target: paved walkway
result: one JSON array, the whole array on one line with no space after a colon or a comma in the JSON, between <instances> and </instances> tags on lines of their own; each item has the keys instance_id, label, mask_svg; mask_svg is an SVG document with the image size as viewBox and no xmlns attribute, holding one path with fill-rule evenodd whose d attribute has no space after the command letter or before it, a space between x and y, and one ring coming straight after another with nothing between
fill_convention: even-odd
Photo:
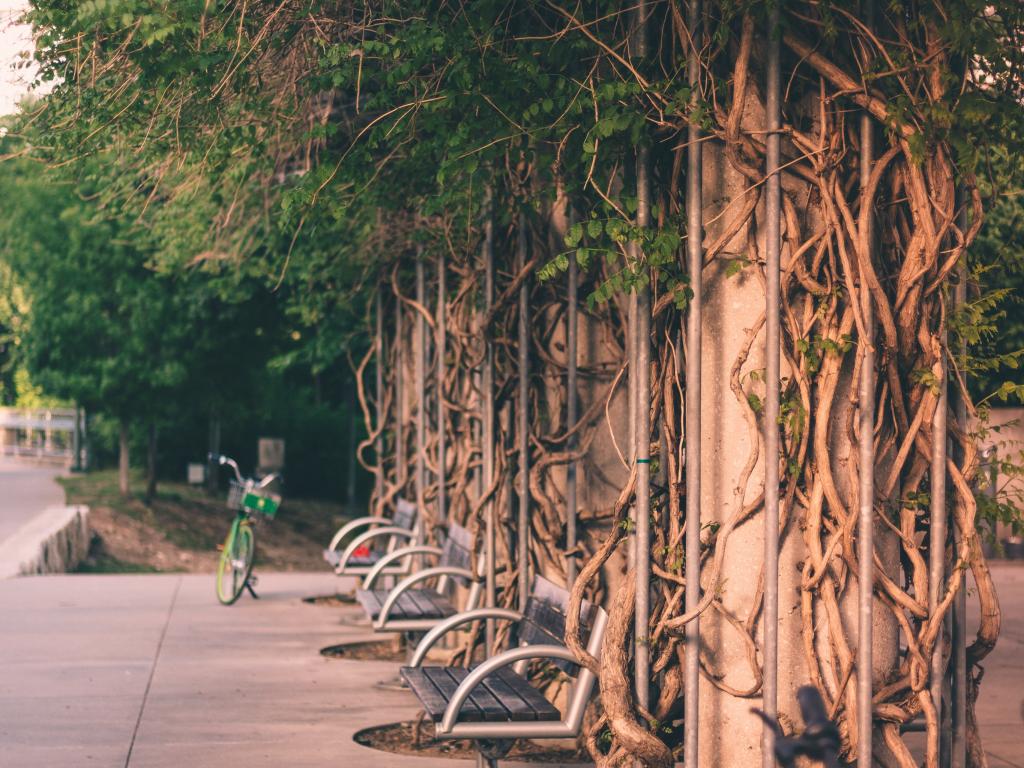
<instances>
[{"instance_id":1,"label":"paved walkway","mask_svg":"<svg viewBox=\"0 0 1024 768\"><path fill-rule=\"evenodd\" d=\"M982 731L983 743L990 760L991 768L1024 768L1024 563L993 563L992 569L1001 606L1002 618L1002 629L996 649L983 663L985 672L977 708L977 714Z\"/></svg>"},{"instance_id":2,"label":"paved walkway","mask_svg":"<svg viewBox=\"0 0 1024 768\"><path fill-rule=\"evenodd\" d=\"M0 535L0 543L7 539L29 520L49 506L65 504L65 495L63 489L53 480L65 471L59 468L6 458L0 458Z\"/></svg>"},{"instance_id":3,"label":"paved walkway","mask_svg":"<svg viewBox=\"0 0 1024 768\"><path fill-rule=\"evenodd\" d=\"M393 676L396 665L383 662L328 660L318 655L319 648L336 642L371 638L368 630L340 621L342 614L355 615L359 609L316 606L301 603L301 596L330 593L337 583L331 575L263 574L258 602L245 597L232 608L220 607L214 598L212 575L51 576L0 581L0 767L35 768L95 766L99 768L314 768L438 768L471 762L394 756L355 745L351 736L363 727L412 718L418 709L409 693L379 690L372 683ZM999 647L989 662L979 713L994 768L1024 767L1024 730L1021 719L1024 677L1024 567L994 567L1007 617Z\"/></svg>"},{"instance_id":4,"label":"paved walkway","mask_svg":"<svg viewBox=\"0 0 1024 768\"><path fill-rule=\"evenodd\" d=\"M395 675L394 663L327 659L317 654L320 647L346 640L373 639L368 630L339 623L342 609L304 604L300 597L333 592L337 581L332 575L263 574L259 584L260 602L246 597L227 609L215 601L212 575L64 576L31 577L0 582L0 766L23 768L79 767L130 768L314 768L430 768L473 763L390 755L356 745L352 735L362 728L415 717L418 709L408 692L379 690L372 683Z\"/></svg>"}]
</instances>

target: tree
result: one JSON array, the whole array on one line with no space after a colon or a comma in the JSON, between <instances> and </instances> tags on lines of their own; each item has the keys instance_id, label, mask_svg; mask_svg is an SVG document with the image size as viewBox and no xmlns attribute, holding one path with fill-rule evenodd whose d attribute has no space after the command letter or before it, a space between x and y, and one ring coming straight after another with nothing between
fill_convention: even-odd
<instances>
[{"instance_id":1,"label":"tree","mask_svg":"<svg viewBox=\"0 0 1024 768\"><path fill-rule=\"evenodd\" d=\"M23 335L24 362L34 381L51 394L80 404L88 409L112 413L120 423L120 486L122 494L128 494L129 429L133 419L155 419L169 407L168 399L187 377L187 363L181 358L188 340L179 321L185 297L169 289L171 281L156 279L146 265L146 254L133 245L137 233L88 198L88 188L24 163L18 169L7 163L3 168L4 197L9 201L0 247L30 299L30 310Z\"/></svg>"}]
</instances>

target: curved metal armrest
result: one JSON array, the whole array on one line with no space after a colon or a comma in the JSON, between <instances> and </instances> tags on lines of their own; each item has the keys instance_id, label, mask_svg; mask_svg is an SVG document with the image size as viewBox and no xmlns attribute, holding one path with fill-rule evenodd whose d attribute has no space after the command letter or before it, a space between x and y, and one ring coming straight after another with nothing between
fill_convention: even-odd
<instances>
[{"instance_id":1,"label":"curved metal armrest","mask_svg":"<svg viewBox=\"0 0 1024 768\"><path fill-rule=\"evenodd\" d=\"M457 614L441 622L427 633L419 643L409 664L412 667L419 667L429 651L439 639L450 631L462 625L489 618L504 619L512 621L521 621L524 615L519 612L510 609L498 608L479 608Z\"/></svg>"},{"instance_id":2,"label":"curved metal armrest","mask_svg":"<svg viewBox=\"0 0 1024 768\"><path fill-rule=\"evenodd\" d=\"M370 590L383 571L397 561L413 555L434 555L438 557L442 556L442 550L436 546L426 545L415 545L404 547L384 555L366 575L360 588Z\"/></svg>"},{"instance_id":3,"label":"curved metal armrest","mask_svg":"<svg viewBox=\"0 0 1024 768\"><path fill-rule=\"evenodd\" d=\"M355 537L346 548L339 561L339 563L335 570L336 573L341 574L356 550L362 545L368 541L384 536L397 536L411 539L416 534L401 527L384 527L382 528L374 528Z\"/></svg>"},{"instance_id":4,"label":"curved metal armrest","mask_svg":"<svg viewBox=\"0 0 1024 768\"><path fill-rule=\"evenodd\" d=\"M392 521L384 517L372 516L367 516L352 520L340 528L333 536L328 546L328 550L336 550L344 539L348 535L359 528L372 525L389 525Z\"/></svg>"},{"instance_id":5,"label":"curved metal armrest","mask_svg":"<svg viewBox=\"0 0 1024 768\"><path fill-rule=\"evenodd\" d=\"M531 645L510 649L487 660L473 670L462 682L451 697L441 721L437 727L437 735L450 734L456 723L459 712L472 691L479 685L484 678L502 668L524 660L548 658L577 663L577 658L568 648L555 646Z\"/></svg>"},{"instance_id":6,"label":"curved metal armrest","mask_svg":"<svg viewBox=\"0 0 1024 768\"><path fill-rule=\"evenodd\" d=\"M435 576L458 576L472 581L476 580L474 574L467 569L449 566L439 566L425 569L404 579L395 586L388 595L382 607L378 618L374 624L374 629L382 629L387 621L391 610L400 596L414 585Z\"/></svg>"}]
</instances>

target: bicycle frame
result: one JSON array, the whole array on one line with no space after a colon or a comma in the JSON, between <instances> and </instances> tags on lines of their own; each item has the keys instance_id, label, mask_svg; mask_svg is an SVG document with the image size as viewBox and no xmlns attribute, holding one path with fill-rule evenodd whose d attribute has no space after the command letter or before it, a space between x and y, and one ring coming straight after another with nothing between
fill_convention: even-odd
<instances>
[{"instance_id":1,"label":"bicycle frame","mask_svg":"<svg viewBox=\"0 0 1024 768\"><path fill-rule=\"evenodd\" d=\"M228 504L236 512L223 546L217 577L217 596L224 605L232 605L245 589L255 598L259 597L254 590L255 577L251 573L255 550L254 512L259 511L272 516L276 511L279 497L274 498L272 510L266 510L261 506L256 511L246 501L246 497L255 492L266 488L279 478L278 473L271 473L259 481L242 475L236 461L227 456L210 454L208 458L222 466L229 466L234 474L234 481ZM239 538L245 531L241 545L245 554L239 563L235 553ZM222 581L230 571L233 583L229 594ZM237 488L241 490L242 496L237 506L231 500ZM261 494L260 504L270 498L269 494ZM238 585L238 573L242 573L242 584Z\"/></svg>"}]
</instances>

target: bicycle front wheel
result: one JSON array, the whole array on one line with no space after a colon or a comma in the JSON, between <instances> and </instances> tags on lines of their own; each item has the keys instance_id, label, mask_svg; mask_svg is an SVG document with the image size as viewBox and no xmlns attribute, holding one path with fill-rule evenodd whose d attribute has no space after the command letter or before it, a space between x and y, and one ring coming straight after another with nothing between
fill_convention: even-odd
<instances>
[{"instance_id":1,"label":"bicycle front wheel","mask_svg":"<svg viewBox=\"0 0 1024 768\"><path fill-rule=\"evenodd\" d=\"M255 553L255 540L253 531L247 520L236 519L223 546L217 572L217 597L222 604L231 605L240 597L251 574Z\"/></svg>"}]
</instances>

